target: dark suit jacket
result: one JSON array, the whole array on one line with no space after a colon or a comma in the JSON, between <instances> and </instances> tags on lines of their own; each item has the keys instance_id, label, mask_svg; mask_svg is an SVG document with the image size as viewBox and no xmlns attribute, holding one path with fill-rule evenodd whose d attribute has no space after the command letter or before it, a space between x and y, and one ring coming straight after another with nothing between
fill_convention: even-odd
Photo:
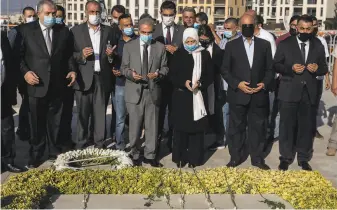
<instances>
[{"instance_id":1,"label":"dark suit jacket","mask_svg":"<svg viewBox=\"0 0 337 210\"><path fill-rule=\"evenodd\" d=\"M75 81L74 88L76 90L83 91L87 91L92 85L93 78L94 72L94 64L95 60L94 55L89 56L86 60L83 60L82 54L82 50L86 47L92 47L92 44L89 33L88 25L87 23L83 23L72 28L71 31L74 41L74 51L73 56L77 64L79 69L76 82ZM100 27L101 32L100 47L100 59L101 77L103 80L103 84L105 92L111 92L115 82L115 78L112 72L113 63L108 62L108 57L105 52L107 48L108 40L112 46L116 45L116 35L114 31L110 26L106 26L101 24Z\"/></svg>"},{"instance_id":2,"label":"dark suit jacket","mask_svg":"<svg viewBox=\"0 0 337 210\"><path fill-rule=\"evenodd\" d=\"M174 27L174 31L171 43L176 46L181 47L183 43L183 33L185 29L184 26L175 24L171 27ZM163 32L162 23L159 24L155 26L155 30L153 34L153 39L154 39L159 42L165 45L165 38ZM172 36L172 34L170 35Z\"/></svg>"},{"instance_id":3,"label":"dark suit jacket","mask_svg":"<svg viewBox=\"0 0 337 210\"><path fill-rule=\"evenodd\" d=\"M229 85L227 98L229 103L241 105L247 105L252 100L254 100L254 104L258 106L266 106L269 102L269 97L268 92L270 83L274 77L274 73L272 69L272 56L270 43L260 38L254 37L254 55L252 68L250 67L247 55L245 49L243 39L242 37L239 38L227 43L224 54L222 67L221 70L221 74ZM246 94L238 88L239 83L243 81L250 82L250 87L256 88L258 83L264 82L265 88L259 92L254 94Z\"/></svg>"},{"instance_id":4,"label":"dark suit jacket","mask_svg":"<svg viewBox=\"0 0 337 210\"><path fill-rule=\"evenodd\" d=\"M223 50L215 43L213 43L212 62L213 60L214 75L215 75L214 79L215 97L218 99L221 93L221 90L223 90L223 81L221 77L221 68L224 56L224 50Z\"/></svg>"},{"instance_id":5,"label":"dark suit jacket","mask_svg":"<svg viewBox=\"0 0 337 210\"><path fill-rule=\"evenodd\" d=\"M3 82L1 86L1 117L4 118L8 116L12 115L11 105L15 105L17 103L16 100L16 91L18 75L19 72L14 68L13 67L13 61L12 52L7 36L6 32L2 31L1 32L1 49L3 57L5 70L5 77Z\"/></svg>"},{"instance_id":6,"label":"dark suit jacket","mask_svg":"<svg viewBox=\"0 0 337 210\"><path fill-rule=\"evenodd\" d=\"M292 36L279 43L274 59L274 70L282 75L279 88L278 97L281 101L292 102L296 102L300 101L302 95L303 87L306 86L308 90L311 103L314 104L316 100L317 94L317 81L316 76L325 75L328 71L327 64L325 58L325 53L323 45L318 42L314 40L310 41L308 57L306 62L302 59L300 48L296 37ZM307 65L311 63L315 63L318 65L318 69L315 73L311 73L306 68L302 74L296 74L292 69L292 65L297 64Z\"/></svg>"},{"instance_id":7,"label":"dark suit jacket","mask_svg":"<svg viewBox=\"0 0 337 210\"><path fill-rule=\"evenodd\" d=\"M22 74L24 75L29 71L33 71L39 78L40 83L34 86L27 84L28 95L34 97L44 97L50 88L56 92L61 93L63 88L69 83L66 79L67 72L74 70L71 62L72 42L68 29L64 27L58 27L56 24L53 28L52 43L52 54L49 55L43 34L38 20L30 23L20 26L20 32L22 37L22 41L20 57L21 58L20 67Z\"/></svg>"}]
</instances>

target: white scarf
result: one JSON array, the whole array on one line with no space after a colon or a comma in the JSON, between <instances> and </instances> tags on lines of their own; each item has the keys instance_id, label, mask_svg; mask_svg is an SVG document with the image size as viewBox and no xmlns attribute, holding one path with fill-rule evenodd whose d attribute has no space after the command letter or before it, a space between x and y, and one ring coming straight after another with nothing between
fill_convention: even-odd
<instances>
[{"instance_id":1,"label":"white scarf","mask_svg":"<svg viewBox=\"0 0 337 210\"><path fill-rule=\"evenodd\" d=\"M202 94L200 90L196 88L193 92L193 105L194 121L197 121L201 119L207 115ZM192 86L197 83L200 79L202 71L202 59L201 52L204 48L200 47L189 53L193 55L194 64L192 76ZM187 28L189 29L185 29L183 36L183 42L184 44L186 40L188 37L195 39L198 43L199 41L198 35L196 30L192 28Z\"/></svg>"}]
</instances>

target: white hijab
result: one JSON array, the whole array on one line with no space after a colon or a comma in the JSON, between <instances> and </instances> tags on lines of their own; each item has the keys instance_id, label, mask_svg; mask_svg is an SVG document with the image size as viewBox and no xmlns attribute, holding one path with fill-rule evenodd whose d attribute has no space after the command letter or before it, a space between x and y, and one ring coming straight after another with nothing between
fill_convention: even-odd
<instances>
[{"instance_id":1,"label":"white hijab","mask_svg":"<svg viewBox=\"0 0 337 210\"><path fill-rule=\"evenodd\" d=\"M197 121L206 116L207 116L207 112L206 111L202 94L200 90L198 89L197 89L193 91L193 105L194 121ZM200 45L195 51L189 53L192 54L194 60L194 64L192 78L192 86L197 83L200 79L202 70L202 63L201 52L204 48L203 49ZM193 28L188 28L184 30L183 39L183 44L189 38L191 38L195 40L199 45L199 38L197 32L197 30Z\"/></svg>"}]
</instances>

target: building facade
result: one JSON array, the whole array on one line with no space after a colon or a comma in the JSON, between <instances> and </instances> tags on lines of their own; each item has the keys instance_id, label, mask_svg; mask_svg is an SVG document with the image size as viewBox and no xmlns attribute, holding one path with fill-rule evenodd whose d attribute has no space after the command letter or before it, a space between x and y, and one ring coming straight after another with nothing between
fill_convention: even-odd
<instances>
[{"instance_id":1,"label":"building facade","mask_svg":"<svg viewBox=\"0 0 337 210\"><path fill-rule=\"evenodd\" d=\"M295 15L299 15L306 14L316 16L322 29L325 29L324 22L329 15L329 7L333 6L334 0L253 0L246 4L252 5L251 8L255 10L258 14L262 15L266 23L283 23L285 17Z\"/></svg>"},{"instance_id":2,"label":"building facade","mask_svg":"<svg viewBox=\"0 0 337 210\"><path fill-rule=\"evenodd\" d=\"M182 12L185 7L193 7L197 13L200 12L204 12L208 15L209 21L209 23L213 23L214 21L214 0L178 0L176 1L177 5L177 21L181 23L182 23ZM221 0L224 1L226 0Z\"/></svg>"}]
</instances>

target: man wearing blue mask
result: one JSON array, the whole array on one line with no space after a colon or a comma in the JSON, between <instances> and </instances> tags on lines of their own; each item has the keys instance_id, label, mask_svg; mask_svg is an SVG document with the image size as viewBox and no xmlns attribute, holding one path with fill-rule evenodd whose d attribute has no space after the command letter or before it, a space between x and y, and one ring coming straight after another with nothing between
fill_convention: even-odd
<instances>
[{"instance_id":1,"label":"man wearing blue mask","mask_svg":"<svg viewBox=\"0 0 337 210\"><path fill-rule=\"evenodd\" d=\"M224 50L226 45L228 42L233 40L239 37L240 37L237 30L238 30L238 20L235 18L229 18L225 20L224 26L224 30L225 30L223 35L224 35L222 40L220 42L219 47L223 50Z\"/></svg>"},{"instance_id":2,"label":"man wearing blue mask","mask_svg":"<svg viewBox=\"0 0 337 210\"><path fill-rule=\"evenodd\" d=\"M166 50L163 44L152 39L152 35L154 27L154 21L149 18L144 18L139 21L139 30L140 38L128 42L124 47L121 69L122 73L126 78L125 91L125 100L127 109L129 113L129 135L131 154L134 164L138 166L141 165L139 142L143 124L145 125L145 135L144 162L154 167L160 167L162 166L156 158L158 132L159 110L161 104L162 90L160 81L168 74L167 59Z\"/></svg>"},{"instance_id":3,"label":"man wearing blue mask","mask_svg":"<svg viewBox=\"0 0 337 210\"><path fill-rule=\"evenodd\" d=\"M45 149L46 141L48 141L49 158L54 159L61 151L63 145L58 140L58 136L62 110L62 95L66 86L72 86L76 79L76 75L72 61L72 42L69 30L64 27L55 27L56 6L51 0L41 0L37 6L39 20L24 25L19 29L22 37L20 69L26 82L30 113L29 112L31 132L29 156L30 155L28 164L26 168L35 168L41 163Z\"/></svg>"},{"instance_id":4,"label":"man wearing blue mask","mask_svg":"<svg viewBox=\"0 0 337 210\"><path fill-rule=\"evenodd\" d=\"M56 24L65 26L64 19L65 21L66 15L64 7L57 5L57 9L55 22Z\"/></svg>"},{"instance_id":5,"label":"man wearing blue mask","mask_svg":"<svg viewBox=\"0 0 337 210\"><path fill-rule=\"evenodd\" d=\"M124 98L125 96L125 78L122 74L120 68L122 60L123 51L124 45L130 41L139 38L134 33L134 28L131 15L129 14L124 14L119 17L119 28L123 35L119 39L117 45L117 54L114 61L113 73L116 77L115 92L112 93L112 103L115 109L116 115L116 122L112 124L116 125L114 129L116 138L116 149L123 150L125 149L124 133L125 133L126 106Z\"/></svg>"}]
</instances>

